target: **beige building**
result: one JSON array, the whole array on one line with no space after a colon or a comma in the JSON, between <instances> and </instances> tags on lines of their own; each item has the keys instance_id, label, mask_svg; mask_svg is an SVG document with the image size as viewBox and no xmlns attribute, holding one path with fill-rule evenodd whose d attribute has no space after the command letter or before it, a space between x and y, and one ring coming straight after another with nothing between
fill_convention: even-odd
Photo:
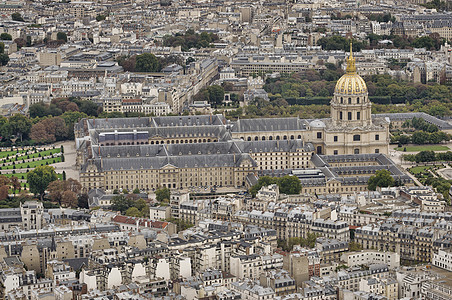
<instances>
[{"instance_id":1,"label":"beige building","mask_svg":"<svg viewBox=\"0 0 452 300\"><path fill-rule=\"evenodd\" d=\"M108 190L137 188L148 191L161 187L176 189L187 189L193 187L215 188L224 187L244 188L254 183L255 178L275 171L316 169L320 171L323 167L340 168L375 166L366 171L344 170L342 177L352 177L359 173L369 177L379 168L391 168L386 157L381 158L377 155L388 154L389 134L389 118L371 116L371 104L365 82L356 72L355 59L351 52L347 62L347 72L337 82L331 105L331 118L319 120L307 120L296 118L242 119L235 122L228 121L222 115L182 116L144 118L82 120L75 127L77 154L77 164L81 170L80 179L85 189L100 188ZM352 193L366 190L367 184L358 180L342 180L328 171L321 180L302 182L304 193ZM308 178L312 174L292 172L300 178ZM377 156L361 156L353 159L347 155L372 154ZM337 160L314 155L338 156ZM115 111L118 104L111 103L111 111Z\"/></svg>"}]
</instances>

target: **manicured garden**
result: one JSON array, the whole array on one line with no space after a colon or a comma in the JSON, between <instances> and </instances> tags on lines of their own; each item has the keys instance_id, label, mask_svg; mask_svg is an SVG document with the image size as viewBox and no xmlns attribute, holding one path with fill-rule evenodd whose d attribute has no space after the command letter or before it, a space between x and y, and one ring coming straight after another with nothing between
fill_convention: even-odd
<instances>
[{"instance_id":1,"label":"manicured garden","mask_svg":"<svg viewBox=\"0 0 452 300\"><path fill-rule=\"evenodd\" d=\"M444 145L421 145L417 146L410 146L398 147L394 149L398 151L411 152L430 151L445 151L450 150L450 148Z\"/></svg>"}]
</instances>

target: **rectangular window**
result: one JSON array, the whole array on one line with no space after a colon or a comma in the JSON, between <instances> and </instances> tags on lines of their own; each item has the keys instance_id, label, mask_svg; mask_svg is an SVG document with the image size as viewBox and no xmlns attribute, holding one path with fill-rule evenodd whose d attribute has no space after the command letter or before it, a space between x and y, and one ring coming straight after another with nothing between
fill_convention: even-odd
<instances>
[{"instance_id":1,"label":"rectangular window","mask_svg":"<svg viewBox=\"0 0 452 300\"><path fill-rule=\"evenodd\" d=\"M379 135L377 133L375 136L375 140L378 141L379 139Z\"/></svg>"},{"instance_id":2,"label":"rectangular window","mask_svg":"<svg viewBox=\"0 0 452 300\"><path fill-rule=\"evenodd\" d=\"M353 141L360 141L360 135L354 135L353 137Z\"/></svg>"},{"instance_id":3,"label":"rectangular window","mask_svg":"<svg viewBox=\"0 0 452 300\"><path fill-rule=\"evenodd\" d=\"M357 112L357 120L360 120L360 112Z\"/></svg>"},{"instance_id":4,"label":"rectangular window","mask_svg":"<svg viewBox=\"0 0 452 300\"><path fill-rule=\"evenodd\" d=\"M343 114L344 113L340 112L340 120L344 119L343 118Z\"/></svg>"},{"instance_id":5,"label":"rectangular window","mask_svg":"<svg viewBox=\"0 0 452 300\"><path fill-rule=\"evenodd\" d=\"M338 155L338 150L334 150L334 155Z\"/></svg>"},{"instance_id":6,"label":"rectangular window","mask_svg":"<svg viewBox=\"0 0 452 300\"><path fill-rule=\"evenodd\" d=\"M337 142L338 140L338 136L334 136L334 142Z\"/></svg>"},{"instance_id":7,"label":"rectangular window","mask_svg":"<svg viewBox=\"0 0 452 300\"><path fill-rule=\"evenodd\" d=\"M320 139L322 138L322 133L321 132L317 132L317 138Z\"/></svg>"},{"instance_id":8,"label":"rectangular window","mask_svg":"<svg viewBox=\"0 0 452 300\"><path fill-rule=\"evenodd\" d=\"M352 112L348 112L348 120L352 120Z\"/></svg>"},{"instance_id":9,"label":"rectangular window","mask_svg":"<svg viewBox=\"0 0 452 300\"><path fill-rule=\"evenodd\" d=\"M379 149L375 149L375 153L379 154L377 153L379 153Z\"/></svg>"}]
</instances>

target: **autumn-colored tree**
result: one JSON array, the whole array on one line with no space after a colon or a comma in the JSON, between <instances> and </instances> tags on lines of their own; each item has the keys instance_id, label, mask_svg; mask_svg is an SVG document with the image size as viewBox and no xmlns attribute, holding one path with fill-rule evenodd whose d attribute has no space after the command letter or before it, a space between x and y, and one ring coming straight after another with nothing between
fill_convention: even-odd
<instances>
[{"instance_id":1,"label":"autumn-colored tree","mask_svg":"<svg viewBox=\"0 0 452 300\"><path fill-rule=\"evenodd\" d=\"M16 194L16 191L21 192L21 184L18 178L19 177L13 176L10 179L10 183L13 190L13 193Z\"/></svg>"},{"instance_id":2,"label":"autumn-colored tree","mask_svg":"<svg viewBox=\"0 0 452 300\"><path fill-rule=\"evenodd\" d=\"M61 205L64 189L64 181L59 180L55 180L48 185L47 189L49 192L49 196L53 202L57 202L60 206Z\"/></svg>"},{"instance_id":3,"label":"autumn-colored tree","mask_svg":"<svg viewBox=\"0 0 452 300\"><path fill-rule=\"evenodd\" d=\"M65 121L60 117L55 117L53 118L47 118L40 121L32 126L31 131L31 138L36 141L43 143L50 142L54 142L58 140L63 140L67 138L68 134L68 129Z\"/></svg>"},{"instance_id":4,"label":"autumn-colored tree","mask_svg":"<svg viewBox=\"0 0 452 300\"><path fill-rule=\"evenodd\" d=\"M77 104L73 102L71 102L66 106L66 110L64 111L79 111L79 108Z\"/></svg>"},{"instance_id":5,"label":"autumn-colored tree","mask_svg":"<svg viewBox=\"0 0 452 300\"><path fill-rule=\"evenodd\" d=\"M35 141L44 143L49 142L55 142L56 140L55 134L56 130L55 123L50 119L45 119L40 121L32 126L31 131L30 137Z\"/></svg>"},{"instance_id":6,"label":"autumn-colored tree","mask_svg":"<svg viewBox=\"0 0 452 300\"><path fill-rule=\"evenodd\" d=\"M9 187L5 185L1 186L0 187L0 200L4 200L8 198L8 191Z\"/></svg>"},{"instance_id":7,"label":"autumn-colored tree","mask_svg":"<svg viewBox=\"0 0 452 300\"><path fill-rule=\"evenodd\" d=\"M62 202L63 206L68 207L77 207L78 201L76 193L70 190L67 190L63 192L62 197Z\"/></svg>"},{"instance_id":8,"label":"autumn-colored tree","mask_svg":"<svg viewBox=\"0 0 452 300\"><path fill-rule=\"evenodd\" d=\"M0 186L5 186L3 185L9 186L10 184L10 178L7 177L3 175L0 175Z\"/></svg>"},{"instance_id":9,"label":"autumn-colored tree","mask_svg":"<svg viewBox=\"0 0 452 300\"><path fill-rule=\"evenodd\" d=\"M82 187L80 183L74 179L70 178L67 180L56 180L50 183L47 189L49 191L49 195L52 201L65 206L76 207L78 202L77 196L80 192ZM75 196L75 200L73 199Z\"/></svg>"}]
</instances>

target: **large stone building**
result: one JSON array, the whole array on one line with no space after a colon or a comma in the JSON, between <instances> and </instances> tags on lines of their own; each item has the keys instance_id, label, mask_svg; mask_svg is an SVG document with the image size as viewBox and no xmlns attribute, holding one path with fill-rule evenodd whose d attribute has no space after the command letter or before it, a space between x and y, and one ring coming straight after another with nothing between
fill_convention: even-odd
<instances>
[{"instance_id":1,"label":"large stone building","mask_svg":"<svg viewBox=\"0 0 452 300\"><path fill-rule=\"evenodd\" d=\"M77 164L81 170L80 179L85 189L100 188L108 190L137 188L148 191L160 187L183 189L194 187L245 187L253 183L257 176L276 172L298 176L302 180L307 192L324 194L333 192L350 193L366 189L367 176L371 176L377 169L386 168L394 171L392 175L399 176L403 175L385 155L388 151L389 135L389 118L372 115L366 84L356 71L355 60L351 51L347 61L347 72L337 82L331 105L331 118L310 120L294 118L242 119L232 123L220 115L181 116L115 119L82 119L75 127L77 154ZM382 165L368 170L341 170L341 174L335 171L334 167L353 167L366 165L369 160L371 165ZM361 155L358 159L352 159L352 164L344 164L344 160L350 160L349 155ZM328 164L336 154L340 161ZM323 172L323 176L312 176L316 171ZM382 159L363 155L383 155ZM293 170L315 169L306 173ZM327 155L321 159L317 155ZM347 177L346 181L338 178Z\"/></svg>"}]
</instances>

